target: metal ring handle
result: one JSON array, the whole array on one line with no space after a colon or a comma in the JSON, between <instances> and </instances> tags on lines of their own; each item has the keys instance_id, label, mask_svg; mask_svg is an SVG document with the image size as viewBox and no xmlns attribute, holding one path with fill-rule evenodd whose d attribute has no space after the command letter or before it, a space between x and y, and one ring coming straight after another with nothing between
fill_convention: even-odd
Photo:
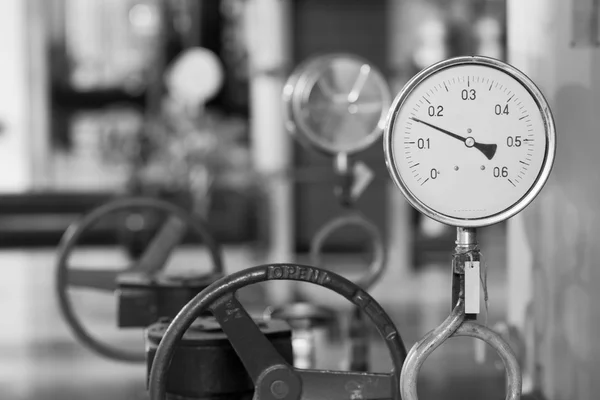
<instances>
[{"instance_id":1,"label":"metal ring handle","mask_svg":"<svg viewBox=\"0 0 600 400\"><path fill-rule=\"evenodd\" d=\"M152 208L167 213L170 217L153 239L139 263L126 270L127 272L142 271L151 274L163 269L171 251L183 234L185 226L190 226L202 239L209 251L213 267L213 273L217 275L223 275L223 265L220 247L208 230L205 222L196 216L192 216L182 209L168 202L151 198L133 197L113 201L103 205L86 214L78 221L70 225L62 237L58 247L58 255L55 288L58 299L59 308L64 319L77 339L86 346L102 356L120 361L131 362L145 362L145 354L144 350L137 352L120 349L104 343L95 338L85 327L74 311L73 306L67 293L67 289L72 280L79 281L80 286L87 287L86 283L94 282L90 287L109 292L114 292L117 288L116 276L124 271L115 270L75 270L68 268L68 260L78 241L84 233L98 221L106 215L122 209L135 208Z\"/></svg>"},{"instance_id":2,"label":"metal ring handle","mask_svg":"<svg viewBox=\"0 0 600 400\"><path fill-rule=\"evenodd\" d=\"M149 391L151 400L162 400L166 399L167 371L178 342L194 320L205 311L211 311L228 337L254 383L257 393L262 400L290 398L307 399L323 398L332 399L338 398L389 399L400 400L398 389L401 367L407 353L400 335L392 321L379 304L366 292L350 281L334 273L318 268L294 264L272 264L249 268L225 277L214 283L193 298L176 316L166 331L157 349L149 377ZM235 296L236 291L246 286L272 280L293 280L316 284L338 293L356 305L369 317L384 340L392 358L393 368L389 374L383 374L295 369L287 364L261 332ZM276 393L272 393L274 381L268 379L274 376L290 396L277 397Z\"/></svg>"},{"instance_id":3,"label":"metal ring handle","mask_svg":"<svg viewBox=\"0 0 600 400\"><path fill-rule=\"evenodd\" d=\"M376 225L360 214L354 213L355 214L346 215L333 219L322 227L313 238L310 249L311 263L316 266L323 268L321 259L322 249L327 239L336 231L347 226L357 226L363 229L370 236L373 247L373 259L369 265L365 274L354 283L364 290L368 290L375 283L385 270L386 264L386 255L383 237Z\"/></svg>"},{"instance_id":4,"label":"metal ring handle","mask_svg":"<svg viewBox=\"0 0 600 400\"><path fill-rule=\"evenodd\" d=\"M450 337L463 336L468 336L480 339L487 343L495 349L503 361L507 374L507 389L506 400L517 400L521 399L522 383L522 378L519 364L515 355L511 348L498 334L486 327L471 321L465 321L464 299L460 299L450 315L441 325L429 333L412 347L403 366L400 381L400 392L403 400L418 400L417 389L417 380L420 369L428 356L438 347Z\"/></svg>"}]
</instances>

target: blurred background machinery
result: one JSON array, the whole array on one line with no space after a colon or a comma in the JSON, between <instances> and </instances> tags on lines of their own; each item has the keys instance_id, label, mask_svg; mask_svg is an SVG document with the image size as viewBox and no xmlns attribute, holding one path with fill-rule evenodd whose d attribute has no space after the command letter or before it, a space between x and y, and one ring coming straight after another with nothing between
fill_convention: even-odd
<instances>
[{"instance_id":1,"label":"blurred background machinery","mask_svg":"<svg viewBox=\"0 0 600 400\"><path fill-rule=\"evenodd\" d=\"M486 55L509 61L537 81L555 112L559 144L555 171L546 191L523 215L480 232L479 239L490 267L491 322L506 321L521 358L525 385L550 400L595 399L598 349L593 342L600 328L594 306L597 302L594 238L598 180L595 171L598 7L594 0L544 1L489 0L204 0L3 0L0 4L0 155L0 260L7 274L0 284L0 303L10 326L0 331L0 399L145 398L144 370L94 357L75 343L60 319L52 287L57 244L70 223L116 197L149 196L168 201L205 220L209 230L222 246L226 274L263 262L307 260L311 239L323 222L342 211L330 188L335 177L329 160L298 145L285 133L280 94L289 73L302 61L319 54L344 52L359 55L381 69L394 94L420 69L444 58L467 54ZM447 315L447 299L439 288L449 284L450 276L443 267L455 232L412 211L387 178L380 144L356 157L373 169L376 179L355 206L385 234L389 264L386 279L370 291L402 329L403 338L409 345ZM457 345L435 354L423 370L423 396L452 392L462 396L503 392L502 374L490 359L482 366L472 364L471 343L456 338ZM146 228L127 233L128 246L121 248L123 221L115 218L91 230L74 256L95 265L128 265L133 255L139 255L158 226L146 217ZM139 331L124 340L116 329L115 302L89 293L76 298L75 305L104 338L144 343ZM341 231L324 246L337 265L356 270L353 256L368 249L360 235ZM255 312L263 313L265 304L286 303L286 285L257 285L256 289L239 291L241 301ZM206 248L190 246L174 253L167 268L197 265L203 271L210 271ZM316 361L321 366L344 359L344 343L318 337L330 352ZM301 287L317 303L343 309L349 306L316 289ZM374 342L371 360L386 360L381 342ZM292 172L312 179L287 180Z\"/></svg>"}]
</instances>

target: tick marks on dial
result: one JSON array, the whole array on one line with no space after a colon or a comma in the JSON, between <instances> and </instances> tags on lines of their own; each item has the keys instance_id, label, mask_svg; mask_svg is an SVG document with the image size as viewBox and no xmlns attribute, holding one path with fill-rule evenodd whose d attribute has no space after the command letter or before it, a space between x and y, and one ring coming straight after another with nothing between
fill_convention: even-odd
<instances>
[{"instance_id":1,"label":"tick marks on dial","mask_svg":"<svg viewBox=\"0 0 600 400\"><path fill-rule=\"evenodd\" d=\"M428 104L432 104L431 103L427 98L423 97L423 98Z\"/></svg>"},{"instance_id":2,"label":"tick marks on dial","mask_svg":"<svg viewBox=\"0 0 600 400\"><path fill-rule=\"evenodd\" d=\"M507 103L511 101L513 99L515 95L513 94L507 101Z\"/></svg>"},{"instance_id":3,"label":"tick marks on dial","mask_svg":"<svg viewBox=\"0 0 600 400\"><path fill-rule=\"evenodd\" d=\"M449 92L449 90L445 82L444 81L444 86L447 92Z\"/></svg>"},{"instance_id":4,"label":"tick marks on dial","mask_svg":"<svg viewBox=\"0 0 600 400\"><path fill-rule=\"evenodd\" d=\"M492 87L494 83L494 81L492 81L490 85L489 90L490 92L492 89Z\"/></svg>"},{"instance_id":5,"label":"tick marks on dial","mask_svg":"<svg viewBox=\"0 0 600 400\"><path fill-rule=\"evenodd\" d=\"M428 178L420 184L422 185L420 186L423 186L426 182L430 180L430 178Z\"/></svg>"},{"instance_id":6,"label":"tick marks on dial","mask_svg":"<svg viewBox=\"0 0 600 400\"><path fill-rule=\"evenodd\" d=\"M519 119L519 120L523 120L525 118L529 117L529 114L528 114L520 118Z\"/></svg>"},{"instance_id":7,"label":"tick marks on dial","mask_svg":"<svg viewBox=\"0 0 600 400\"><path fill-rule=\"evenodd\" d=\"M410 168L413 168L421 164L419 163L417 163L412 165L411 164Z\"/></svg>"},{"instance_id":8,"label":"tick marks on dial","mask_svg":"<svg viewBox=\"0 0 600 400\"><path fill-rule=\"evenodd\" d=\"M517 186L511 181L513 180L509 179L507 180L515 187Z\"/></svg>"},{"instance_id":9,"label":"tick marks on dial","mask_svg":"<svg viewBox=\"0 0 600 400\"><path fill-rule=\"evenodd\" d=\"M521 160L519 162L525 165L529 166L530 164L527 163Z\"/></svg>"}]
</instances>

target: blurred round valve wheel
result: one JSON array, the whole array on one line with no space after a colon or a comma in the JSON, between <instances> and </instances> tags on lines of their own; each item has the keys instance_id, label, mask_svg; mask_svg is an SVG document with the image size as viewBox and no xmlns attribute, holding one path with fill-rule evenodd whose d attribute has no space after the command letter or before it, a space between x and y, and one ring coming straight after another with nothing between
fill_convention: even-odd
<instances>
[{"instance_id":1,"label":"blurred round valve wheel","mask_svg":"<svg viewBox=\"0 0 600 400\"><path fill-rule=\"evenodd\" d=\"M145 358L144 349L130 350L106 343L93 335L92 330L86 328L79 315L75 312L73 299L69 294L69 288L76 288L119 295L119 326L139 326L138 321L128 322L123 320L124 315L136 316L135 310L148 311L151 323L162 317L174 315L190 298L223 275L223 266L220 248L210 233L204 221L167 202L150 198L126 198L113 201L95 209L70 226L59 242L55 285L60 310L67 324L77 339L87 347L99 354L112 359L131 362L143 362ZM161 214L165 221L137 260L132 261L131 265L126 269L71 266L70 259L83 238L98 225L110 219L111 215L127 215L125 223L136 229L142 227L145 223L137 217L149 211L158 218ZM175 248L183 239L189 229L207 249L210 256L211 272L199 271L186 277L169 277L164 270Z\"/></svg>"}]
</instances>

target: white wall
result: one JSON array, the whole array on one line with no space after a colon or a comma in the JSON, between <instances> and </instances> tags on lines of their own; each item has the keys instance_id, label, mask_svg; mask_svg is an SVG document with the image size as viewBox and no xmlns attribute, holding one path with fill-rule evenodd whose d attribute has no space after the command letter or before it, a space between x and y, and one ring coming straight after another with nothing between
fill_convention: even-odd
<instances>
[{"instance_id":1,"label":"white wall","mask_svg":"<svg viewBox=\"0 0 600 400\"><path fill-rule=\"evenodd\" d=\"M29 107L28 84L27 6L27 1L17 0L2 0L0 4L0 61L0 115L0 122L4 128L0 134L0 192L19 192L29 189L32 184L32 169L30 163L30 124L31 114L27 112Z\"/></svg>"},{"instance_id":2,"label":"white wall","mask_svg":"<svg viewBox=\"0 0 600 400\"><path fill-rule=\"evenodd\" d=\"M529 75L540 87L548 99L554 114L557 130L557 158L550 181L539 198L518 218L511 222L509 234L510 308L512 322L522 327L529 326L527 371L549 400L597 400L600 390L600 347L597 341L600 335L600 269L596 260L600 260L600 174L598 168L600 161L600 47L572 47L573 7L592 6L595 2L588 0L508 0L509 61ZM588 18L599 18L598 9L584 14Z\"/></svg>"}]
</instances>

